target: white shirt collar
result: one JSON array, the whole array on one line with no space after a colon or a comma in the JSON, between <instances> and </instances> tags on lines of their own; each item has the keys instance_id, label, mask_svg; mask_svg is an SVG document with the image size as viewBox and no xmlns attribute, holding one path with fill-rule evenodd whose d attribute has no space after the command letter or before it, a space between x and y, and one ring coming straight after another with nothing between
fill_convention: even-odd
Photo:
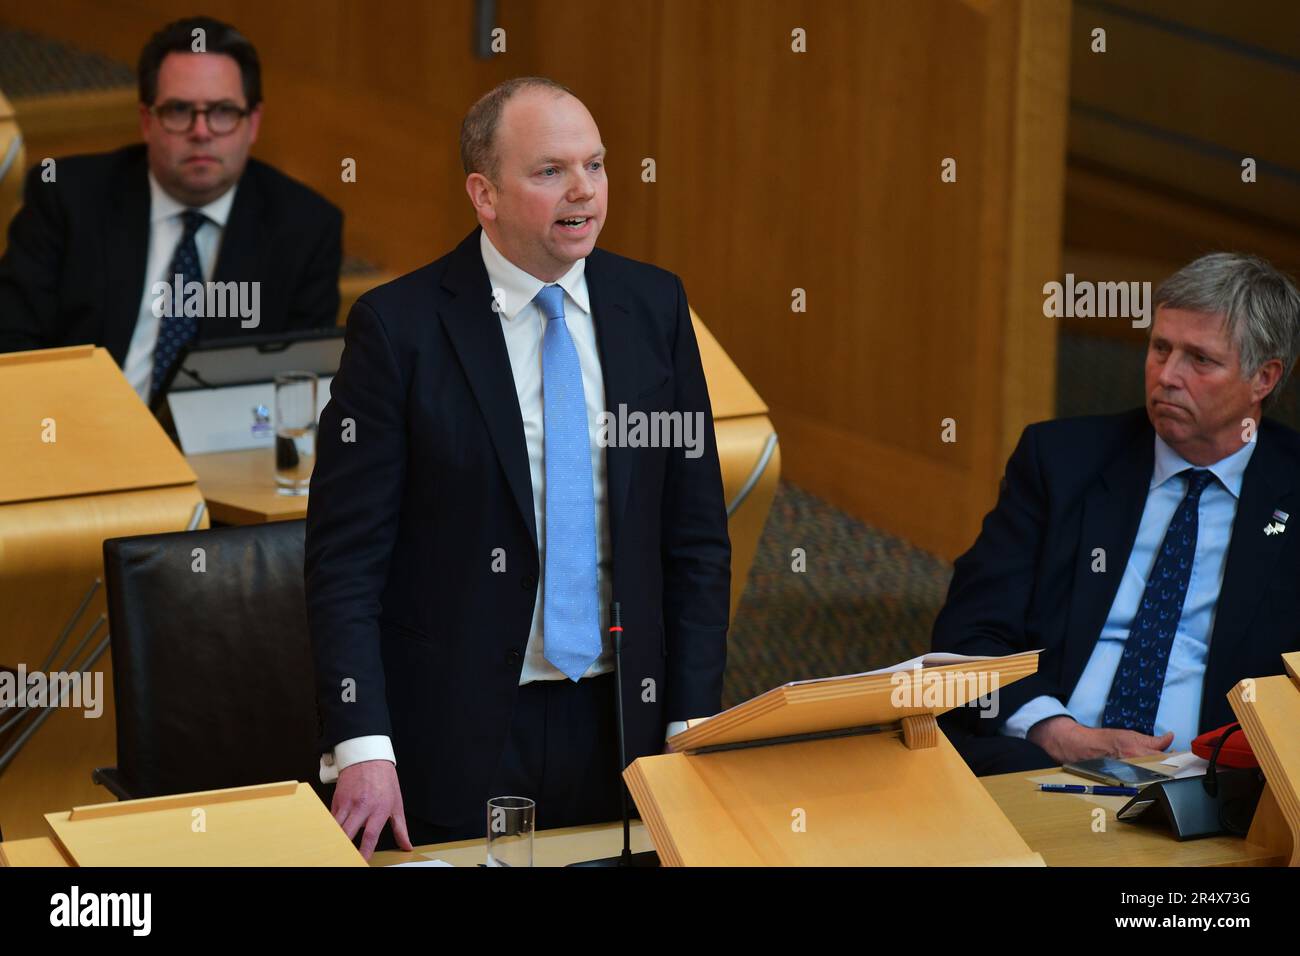
<instances>
[{"instance_id":1,"label":"white shirt collar","mask_svg":"<svg viewBox=\"0 0 1300 956\"><path fill-rule=\"evenodd\" d=\"M1239 499L1245 471L1258 439L1257 431L1255 441L1247 442L1235 452L1207 467L1230 494ZM1157 434L1155 438L1155 461L1150 488L1155 488L1186 469L1196 467L1181 457Z\"/></svg>"},{"instance_id":2,"label":"white shirt collar","mask_svg":"<svg viewBox=\"0 0 1300 956\"><path fill-rule=\"evenodd\" d=\"M165 191L155 178L151 170L148 174L151 199L150 216L151 224L155 224L179 215L191 207L180 202ZM197 207L207 218L222 229L226 225L238 186L238 181L220 197L201 207Z\"/></svg>"},{"instance_id":3,"label":"white shirt collar","mask_svg":"<svg viewBox=\"0 0 1300 956\"><path fill-rule=\"evenodd\" d=\"M492 243L485 230L481 230L480 239L481 253L493 290L501 290L499 313L508 321L513 320L531 303L542 287L548 284L521 269L505 257ZM555 281L582 311L589 313L590 309L587 285L585 279L585 258L576 261L567 273Z\"/></svg>"}]
</instances>

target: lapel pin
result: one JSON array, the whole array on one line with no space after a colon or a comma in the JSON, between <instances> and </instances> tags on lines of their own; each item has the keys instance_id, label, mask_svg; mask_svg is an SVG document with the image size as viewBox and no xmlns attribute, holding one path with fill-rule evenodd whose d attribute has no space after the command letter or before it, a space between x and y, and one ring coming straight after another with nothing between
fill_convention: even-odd
<instances>
[{"instance_id":1,"label":"lapel pin","mask_svg":"<svg viewBox=\"0 0 1300 956\"><path fill-rule=\"evenodd\" d=\"M1265 534L1270 536L1283 533L1286 527L1286 522L1289 518L1289 514L1280 510L1275 510L1273 514L1273 520L1264 529Z\"/></svg>"}]
</instances>

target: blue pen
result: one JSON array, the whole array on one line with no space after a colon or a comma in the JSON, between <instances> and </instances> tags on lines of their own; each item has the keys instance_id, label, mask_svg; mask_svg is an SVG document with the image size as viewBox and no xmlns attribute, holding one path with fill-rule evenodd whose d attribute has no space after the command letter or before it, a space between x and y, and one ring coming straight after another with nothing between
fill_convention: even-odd
<instances>
[{"instance_id":1,"label":"blue pen","mask_svg":"<svg viewBox=\"0 0 1300 956\"><path fill-rule=\"evenodd\" d=\"M1140 792L1138 788L1132 787L1099 786L1093 785L1056 784L1039 784L1038 789L1043 792L1064 793L1087 794L1117 796L1136 796Z\"/></svg>"}]
</instances>

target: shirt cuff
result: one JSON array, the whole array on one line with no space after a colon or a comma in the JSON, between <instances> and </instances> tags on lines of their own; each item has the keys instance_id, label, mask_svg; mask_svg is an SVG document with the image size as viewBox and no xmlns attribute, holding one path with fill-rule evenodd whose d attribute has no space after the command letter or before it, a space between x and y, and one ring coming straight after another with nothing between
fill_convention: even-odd
<instances>
[{"instance_id":1,"label":"shirt cuff","mask_svg":"<svg viewBox=\"0 0 1300 956\"><path fill-rule=\"evenodd\" d=\"M1049 695L1040 695L1024 704L1007 719L999 730L1001 734L1024 739L1031 728L1041 721L1057 716L1073 716L1066 706L1058 699Z\"/></svg>"},{"instance_id":2,"label":"shirt cuff","mask_svg":"<svg viewBox=\"0 0 1300 956\"><path fill-rule=\"evenodd\" d=\"M387 760L395 764L395 758L390 738L385 735L372 735L348 739L337 744L333 750L322 755L320 763L320 779L323 784L334 783L342 771L351 765L372 760Z\"/></svg>"},{"instance_id":3,"label":"shirt cuff","mask_svg":"<svg viewBox=\"0 0 1300 956\"><path fill-rule=\"evenodd\" d=\"M681 720L668 722L665 737L665 742L673 736L686 730L688 726L688 721Z\"/></svg>"}]
</instances>

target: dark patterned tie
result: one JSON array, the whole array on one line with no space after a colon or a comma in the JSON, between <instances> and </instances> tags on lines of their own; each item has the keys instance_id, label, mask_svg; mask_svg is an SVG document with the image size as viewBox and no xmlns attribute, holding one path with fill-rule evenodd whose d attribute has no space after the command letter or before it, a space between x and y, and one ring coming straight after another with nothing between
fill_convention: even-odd
<instances>
[{"instance_id":1,"label":"dark patterned tie","mask_svg":"<svg viewBox=\"0 0 1300 956\"><path fill-rule=\"evenodd\" d=\"M1187 593L1197 544L1199 498L1214 476L1206 469L1183 471L1187 481L1187 491L1168 527L1133 621L1110 691L1103 714L1102 726L1135 730L1148 735L1152 734L1172 645Z\"/></svg>"},{"instance_id":2,"label":"dark patterned tie","mask_svg":"<svg viewBox=\"0 0 1300 956\"><path fill-rule=\"evenodd\" d=\"M153 355L153 369L150 391L151 405L167 375L184 347L194 339L197 333L199 317L173 314L162 316ZM204 279L194 236L208 219L203 213L193 208L182 212L183 232L164 280L169 286L168 294L172 312L184 312L171 297L170 289L178 273L182 286L179 305L184 306L184 284L193 281L202 283Z\"/></svg>"}]
</instances>

